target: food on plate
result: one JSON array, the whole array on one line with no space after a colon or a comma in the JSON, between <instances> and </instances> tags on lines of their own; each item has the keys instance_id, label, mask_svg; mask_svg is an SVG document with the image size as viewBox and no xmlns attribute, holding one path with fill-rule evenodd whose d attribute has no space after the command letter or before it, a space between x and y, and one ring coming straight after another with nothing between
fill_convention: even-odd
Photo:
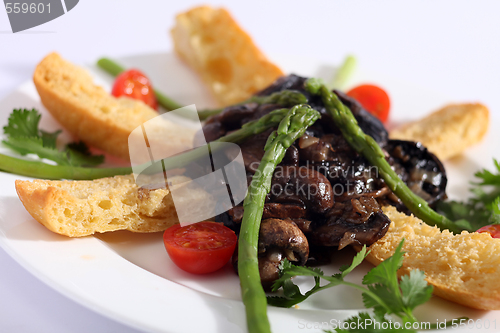
<instances>
[{"instance_id":1,"label":"food on plate","mask_svg":"<svg viewBox=\"0 0 500 333\"><path fill-rule=\"evenodd\" d=\"M450 104L434 112L422 119L404 124L400 127L393 130L390 134L390 138L404 140L419 141L442 160L446 160L459 154L469 147L481 141L487 132L489 125L489 112L487 107L479 103L465 103L463 104Z\"/></svg>"},{"instance_id":2,"label":"food on plate","mask_svg":"<svg viewBox=\"0 0 500 333\"><path fill-rule=\"evenodd\" d=\"M386 91L379 87L371 84L364 84L353 88L349 90L346 94L351 97L358 101L366 110L374 115L384 123L386 122L389 116L390 106L390 100L388 95Z\"/></svg>"},{"instance_id":3,"label":"food on plate","mask_svg":"<svg viewBox=\"0 0 500 333\"><path fill-rule=\"evenodd\" d=\"M118 75L112 87L112 95L116 97L125 96L142 101L153 109L158 110L158 104L151 84L147 76L138 70L134 69L131 69Z\"/></svg>"},{"instance_id":4,"label":"food on plate","mask_svg":"<svg viewBox=\"0 0 500 333\"><path fill-rule=\"evenodd\" d=\"M248 180L253 179L245 204L236 206L216 218L239 234L238 268L249 325L255 327L256 318L262 321L259 325L266 331L266 299L259 277L274 276L266 283L271 283L278 278L283 267L277 263L284 258L300 265L321 262L321 254L329 253L328 249L375 244L386 235L393 238L389 209L382 206L391 205L403 212L412 212L429 222L454 231L457 226L431 209L437 202L445 197L446 173L439 159L417 142L389 139L388 134L380 121L368 112L355 100L339 91L334 93L314 80L291 75L281 78L256 94L259 102L252 101L227 107L206 121L203 131L207 141L237 137L241 146ZM74 190L87 183L87 187L99 186L99 182L24 182L17 181L18 193L29 212L40 222L55 232L76 236L111 230L109 225L119 224L121 228L136 231L157 231L122 224L113 209L122 210L127 203L109 189L99 198L99 192ZM144 203L152 216L146 215L152 221L160 214L176 216L172 204L167 210L168 188L161 193L134 185L132 206L137 210L124 216L137 216L143 191L157 195L151 201L148 197ZM301 94L309 105L297 105L287 109L264 98L285 91ZM87 229L92 219L80 223L81 235L71 229L81 216L88 216L90 210L109 218L103 223L97 223L102 229ZM277 230L292 231L303 241L300 247L294 248L280 242L273 242L280 234ZM447 292L442 296L470 306L462 293ZM258 241L260 220L263 227L273 231ZM440 280L429 280L441 289ZM489 308L500 307L492 301ZM67 207L85 207L76 211ZM303 193L304 187L315 192ZM271 130L279 123L277 132ZM391 253L379 260L386 260ZM90 202L93 209L87 209Z\"/></svg>"},{"instance_id":5,"label":"food on plate","mask_svg":"<svg viewBox=\"0 0 500 333\"><path fill-rule=\"evenodd\" d=\"M488 233L469 233L465 231L460 234L453 234L446 230L442 231L423 223L420 219L400 213L393 207L384 207L384 212L392 221L388 231L385 236L369 247L370 252L366 259L376 265L391 256L401 240L405 239L403 249L406 253L403 262L403 266L399 272L400 275L406 275L412 270L419 269L425 271L427 281L434 286L434 293L441 297L466 306L486 310L495 310L500 309L500 291L498 287L498 279L500 275L500 239L492 238Z\"/></svg>"},{"instance_id":6,"label":"food on plate","mask_svg":"<svg viewBox=\"0 0 500 333\"><path fill-rule=\"evenodd\" d=\"M73 135L89 145L100 149L108 153L129 160L128 138L130 133L145 122L159 115L158 113L140 101L124 97L117 98L112 96L101 87L95 85L90 75L83 69L64 60L57 53L52 53L43 59L36 68L33 79L43 104L56 120ZM163 135L163 143L176 149L188 149L192 147L192 140L194 132L172 124L169 132Z\"/></svg>"},{"instance_id":7,"label":"food on plate","mask_svg":"<svg viewBox=\"0 0 500 333\"><path fill-rule=\"evenodd\" d=\"M235 232L219 223L211 222L199 222L185 226L182 226L178 224L170 227L164 232L163 238L166 249L172 261L180 268L188 272L196 274L204 274L213 272L223 267L230 259L236 247L238 239Z\"/></svg>"},{"instance_id":8,"label":"food on plate","mask_svg":"<svg viewBox=\"0 0 500 333\"><path fill-rule=\"evenodd\" d=\"M224 106L237 103L247 99L254 93L266 87L283 74L279 68L268 60L253 42L250 36L240 27L227 10L222 8L216 9L206 6L201 6L176 15L176 23L171 32L175 50L179 56L201 76L219 103Z\"/></svg>"},{"instance_id":9,"label":"food on plate","mask_svg":"<svg viewBox=\"0 0 500 333\"><path fill-rule=\"evenodd\" d=\"M136 232L153 232L162 231L178 222L171 194L169 188L148 189L137 185L132 175L106 178L89 181L56 181L40 180L28 181L16 180L16 188L18 195L24 206L33 218L53 232L71 237L80 237L109 231L122 230L128 230ZM188 178L181 176L170 178L170 187L177 186L189 193L189 198L200 200L208 198L206 192L201 189L186 185Z\"/></svg>"},{"instance_id":10,"label":"food on plate","mask_svg":"<svg viewBox=\"0 0 500 333\"><path fill-rule=\"evenodd\" d=\"M379 263L394 254L401 262L397 244L402 244L401 229L410 234L404 249L409 248L401 273L420 267L431 272L426 278L435 287L437 294L465 305L480 308L478 303L486 298L484 309L500 308L496 294L486 295L478 286L474 268L496 272L479 253L471 264L472 253L461 249L472 244L482 249L497 246L489 235L461 233L457 235L421 224L421 220L405 215L412 213L429 223L456 232L466 228L436 213L433 209L446 195L447 175L439 159L418 142L391 139L381 121L387 118L390 102L386 93L376 86L362 85L345 94L339 91L332 92L317 80L291 75L281 77L281 71L267 60L225 10L200 7L179 15L172 31L176 50L206 81L221 104L235 104L213 112L201 130L207 140L240 143L250 192L244 201L215 218L230 228L231 241L208 237L209 229L226 228L214 222L205 222L186 227L175 225L164 233L165 246L173 261L183 269L195 273L206 273L217 269L226 263L235 246L235 236L239 233L239 250L232 258L240 277L243 300L246 306L248 326L251 331L269 331L263 287L270 288L286 269L282 261L300 266L323 263L335 248L371 246L370 260ZM33 217L52 231L72 237L122 229L140 232L160 231L178 222L171 192L174 187L181 188L195 197L209 200L204 189L188 187L189 179L182 176L173 177L165 188L138 186L131 175L91 181L15 181L18 194L26 208ZM90 76L81 69L64 61L56 54L51 54L42 61L35 72L34 80L44 105L71 133L92 145L123 158L128 158L127 138L131 131L145 126L157 114L142 102L126 98L115 98L93 84ZM165 139L160 132L158 138L182 150L192 147L199 137L172 124ZM457 278L439 275L444 269L437 264L430 268L420 255L425 252L430 258L432 249L444 251L442 262L450 264L452 273L468 265L473 268L456 273ZM185 162L198 158L196 149L165 161L166 166L185 167ZM113 94L118 95L127 89L126 80L137 73L129 71L118 77ZM450 251L467 253L462 266L454 269L457 260L449 256ZM211 254L223 252L223 258L206 260L211 255L199 250L208 248ZM118 66L107 60L106 65L118 74ZM153 96L151 85L145 82L148 98ZM447 112L439 120L448 120L456 117ZM430 230L423 238L415 236L423 229ZM476 293L477 298L471 301L467 299L469 293ZM465 243L449 251L461 238ZM429 246L430 233L436 241ZM424 287L428 295L433 287Z\"/></svg>"},{"instance_id":11,"label":"food on plate","mask_svg":"<svg viewBox=\"0 0 500 333\"><path fill-rule=\"evenodd\" d=\"M189 186L190 179L183 176L169 177L168 187L140 186L133 175L87 181L16 181L16 190L27 211L40 223L55 233L75 237L116 230L143 232L164 231L164 244L170 257L180 268L192 273L209 273L225 265L231 255L240 278L249 331L269 332L264 289L283 289L283 297L276 297L268 302L276 306L279 298L289 308L321 289L340 284L362 288L365 305L371 300L375 320L387 321L386 315L396 314L405 322L417 322L412 310L429 299L432 291L443 298L478 309L500 309L500 296L495 281L498 276L500 241L493 238L498 226L483 227L478 233L457 232L477 229L477 223L459 223L436 213L433 209L446 197L447 175L439 157L448 158L483 138L488 122L488 110L480 104L452 105L389 134L382 124L388 118L390 101L386 92L374 85L362 85L348 92L332 91L318 81L293 75L286 76L262 54L226 11L205 6L178 15L172 33L176 52L200 74L220 103L232 106L198 113L201 119L208 118L202 131L207 141L233 142L241 144L249 191L244 202L215 217L219 223L203 222L183 227L179 225L172 195L174 188L188 192L190 197L216 207L203 189ZM134 129L143 128L158 114L151 109L157 106L151 85L143 75L134 70L126 71L108 59L101 59L98 64L117 77L111 96L95 85L85 71L51 54L40 63L35 71L34 82L44 105L70 132L88 144L125 159L129 157L129 135ZM352 265L327 278L319 270L304 266L326 263L334 249L341 249L350 245L361 248ZM179 152L199 144L193 131L171 124L166 133L158 130L156 138ZM362 287L343 280L344 276L361 263L365 256L377 266L365 276ZM162 162L163 170L186 167L186 163L199 157L197 148ZM303 296L290 279L297 276L314 276L315 286ZM343 86L354 65L354 58L348 58L333 85ZM497 198L484 220L499 222L500 216ZM156 91L160 104L171 110L181 106ZM44 141L43 134L51 136L51 147L55 145L55 134L37 131L34 139ZM319 285L320 278L329 281L331 285ZM405 276L398 283L396 271ZM386 306L396 298L397 307ZM203 208L186 201L194 210ZM239 236L239 250L233 254L237 241ZM153 156L141 145L144 154ZM422 220L444 230L426 225ZM115 98L124 94L131 98Z\"/></svg>"}]
</instances>

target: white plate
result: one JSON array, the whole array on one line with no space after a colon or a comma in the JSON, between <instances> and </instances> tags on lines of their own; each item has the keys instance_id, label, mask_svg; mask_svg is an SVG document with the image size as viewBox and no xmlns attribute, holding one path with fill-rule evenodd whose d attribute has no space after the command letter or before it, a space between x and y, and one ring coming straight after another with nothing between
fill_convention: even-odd
<instances>
[{"instance_id":1,"label":"white plate","mask_svg":"<svg viewBox=\"0 0 500 333\"><path fill-rule=\"evenodd\" d=\"M228 264L222 271L204 276L191 275L180 270L171 262L163 247L161 234L138 234L119 232L77 239L72 239L52 233L39 224L27 213L15 193L14 180L27 178L0 172L0 185L3 189L0 198L0 245L17 261L38 278L68 297L104 315L143 330L158 332L245 332L246 328L244 309L240 296L238 279ZM360 293L346 287L336 287L315 295L295 309L268 308L273 332L320 332L336 320L343 320L364 309ZM173 55L161 53L119 59L127 67L135 66L147 73L158 88L186 105L195 103L199 109L214 103L196 75ZM377 74L366 74L356 76L352 83L374 82L388 89L393 104L392 119L394 123L416 118L450 101L441 96L412 85ZM453 198L464 198L467 194L468 182L480 167L492 168L492 157L500 157L500 148L493 143L498 141L498 135L490 132L489 137L481 144L470 150L462 157L446 163L449 179L448 195ZM490 330L497 331L492 322L497 319L500 327L500 311L487 312L474 310L434 297L430 302L415 311L419 320L434 322L461 316L491 321ZM36 108L43 113L41 127L48 130L60 127L42 106L32 82L27 82L0 102L0 124L4 125L11 110L18 107ZM333 67L305 59L295 59L288 56L274 57L285 71L328 79L334 71ZM334 274L340 265L350 261L353 252L345 251L331 265L324 267L325 273ZM108 75L90 65L97 82L109 88L112 80ZM350 281L360 282L363 275L372 267L368 264L362 264L349 277Z\"/></svg>"}]
</instances>

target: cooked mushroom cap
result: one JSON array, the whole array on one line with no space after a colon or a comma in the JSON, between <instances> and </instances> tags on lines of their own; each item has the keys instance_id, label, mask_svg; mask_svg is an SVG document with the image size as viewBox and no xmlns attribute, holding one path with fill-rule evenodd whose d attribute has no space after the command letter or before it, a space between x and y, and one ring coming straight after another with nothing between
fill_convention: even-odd
<instances>
[{"instance_id":1,"label":"cooked mushroom cap","mask_svg":"<svg viewBox=\"0 0 500 333\"><path fill-rule=\"evenodd\" d=\"M291 261L295 262L300 265L304 265L307 260L309 252L309 245L306 237L293 221L287 219L285 220L273 218L262 221L260 229L259 240L259 256L274 249L277 249L285 255Z\"/></svg>"}]
</instances>

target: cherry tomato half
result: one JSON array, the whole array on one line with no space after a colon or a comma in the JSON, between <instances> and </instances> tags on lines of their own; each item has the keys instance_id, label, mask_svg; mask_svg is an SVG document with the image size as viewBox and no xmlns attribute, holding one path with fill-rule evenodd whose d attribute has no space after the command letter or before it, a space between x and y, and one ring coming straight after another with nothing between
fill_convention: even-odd
<instances>
[{"instance_id":1,"label":"cherry tomato half","mask_svg":"<svg viewBox=\"0 0 500 333\"><path fill-rule=\"evenodd\" d=\"M369 112L374 115L383 122L384 122L388 119L390 107L390 100L388 94L381 88L377 86L368 84L364 84L356 87L347 92L347 95L355 99Z\"/></svg>"},{"instance_id":2,"label":"cherry tomato half","mask_svg":"<svg viewBox=\"0 0 500 333\"><path fill-rule=\"evenodd\" d=\"M499 224L495 224L493 225L488 225L477 230L478 233L485 232L490 233L490 235L494 238L500 238L500 226Z\"/></svg>"},{"instance_id":3,"label":"cherry tomato half","mask_svg":"<svg viewBox=\"0 0 500 333\"><path fill-rule=\"evenodd\" d=\"M167 229L163 236L165 247L172 261L180 268L188 272L196 274L203 274L213 272L223 267L230 259L235 249L237 242L237 237L232 230L220 224L213 222L198 222L187 226L175 225Z\"/></svg>"},{"instance_id":4,"label":"cherry tomato half","mask_svg":"<svg viewBox=\"0 0 500 333\"><path fill-rule=\"evenodd\" d=\"M158 104L151 84L148 78L143 73L138 70L130 69L118 75L112 88L112 95L116 97L125 96L142 101L153 109L158 110Z\"/></svg>"}]
</instances>

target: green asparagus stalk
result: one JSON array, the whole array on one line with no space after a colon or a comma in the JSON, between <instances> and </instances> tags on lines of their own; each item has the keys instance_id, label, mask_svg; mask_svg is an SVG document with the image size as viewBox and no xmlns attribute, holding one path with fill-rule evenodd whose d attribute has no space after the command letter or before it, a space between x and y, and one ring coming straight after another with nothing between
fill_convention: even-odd
<instances>
[{"instance_id":1,"label":"green asparagus stalk","mask_svg":"<svg viewBox=\"0 0 500 333\"><path fill-rule=\"evenodd\" d=\"M334 77L328 88L335 89L344 90L349 80L356 69L357 63L356 59L353 55L348 55L345 59L343 63L336 72Z\"/></svg>"},{"instance_id":2,"label":"green asparagus stalk","mask_svg":"<svg viewBox=\"0 0 500 333\"><path fill-rule=\"evenodd\" d=\"M132 173L132 169L129 167L117 168L101 168L79 167L74 167L66 165L51 165L46 163L35 161L30 161L23 159L17 158L2 154L0 154L0 170L20 175L37 178L52 179L63 179L88 180L114 176L117 175L123 175Z\"/></svg>"},{"instance_id":3,"label":"green asparagus stalk","mask_svg":"<svg viewBox=\"0 0 500 333\"><path fill-rule=\"evenodd\" d=\"M308 106L302 105L295 105L279 123L278 129L270 135L264 149L265 153L253 178L247 195L244 201L244 213L239 236L238 255L238 270L240 279L242 298L246 308L247 325L249 332L270 332L270 326L267 315L267 300L261 284L258 263L258 239L265 198L270 189L272 176L276 167L282 160L288 147L296 140L304 134L305 130L319 118L320 114Z\"/></svg>"},{"instance_id":4,"label":"green asparagus stalk","mask_svg":"<svg viewBox=\"0 0 500 333\"><path fill-rule=\"evenodd\" d=\"M453 232L460 232L460 229L450 220L436 212L428 206L427 202L411 191L390 166L386 160L383 151L373 138L365 134L358 125L357 121L350 110L339 100L337 96L324 85L318 86L317 81L312 80L306 83L306 88L312 93L316 93L321 95L323 102L338 128L340 129L344 137L351 147L368 160L373 165L377 167L380 174L391 191L395 193L410 210L414 215L431 225L435 225L442 229L448 229Z\"/></svg>"},{"instance_id":5,"label":"green asparagus stalk","mask_svg":"<svg viewBox=\"0 0 500 333\"><path fill-rule=\"evenodd\" d=\"M284 90L282 91L276 92L266 96L254 96L236 105L241 105L249 103L266 104L277 104L284 107L291 107L295 105L307 103L307 98L301 93L297 91L291 90ZM200 120L204 120L213 115L219 114L225 108L218 108L220 109L207 110L203 110L198 112Z\"/></svg>"},{"instance_id":6,"label":"green asparagus stalk","mask_svg":"<svg viewBox=\"0 0 500 333\"><path fill-rule=\"evenodd\" d=\"M94 179L132 173L132 168L128 167L122 168L98 168L76 167L56 165L51 165L41 162L22 159L0 154L0 170L31 177L50 179L72 179L77 180ZM280 122L288 113L288 109L277 109L264 116L257 120L251 121L243 125L241 129L235 131L214 141L215 142L226 142L241 143L250 136L261 133L270 128L277 126ZM163 160L166 171L176 168L181 168L198 159L206 154L206 149L201 147ZM149 173L162 172L163 170L161 162L157 162L145 171Z\"/></svg>"},{"instance_id":7,"label":"green asparagus stalk","mask_svg":"<svg viewBox=\"0 0 500 333\"><path fill-rule=\"evenodd\" d=\"M299 104L303 104L307 102L307 98L301 93L297 91L287 90L276 92L267 96L253 96L238 104L240 105L248 103L268 104L273 103L285 107L290 107ZM97 65L102 69L115 77L126 69L109 58L102 58L98 60ZM154 89L155 94L159 104L168 110L174 110L183 107L182 105L176 102L159 91ZM213 115L219 114L224 108L219 108L215 109L199 110L198 115L200 120L204 120Z\"/></svg>"}]
</instances>

